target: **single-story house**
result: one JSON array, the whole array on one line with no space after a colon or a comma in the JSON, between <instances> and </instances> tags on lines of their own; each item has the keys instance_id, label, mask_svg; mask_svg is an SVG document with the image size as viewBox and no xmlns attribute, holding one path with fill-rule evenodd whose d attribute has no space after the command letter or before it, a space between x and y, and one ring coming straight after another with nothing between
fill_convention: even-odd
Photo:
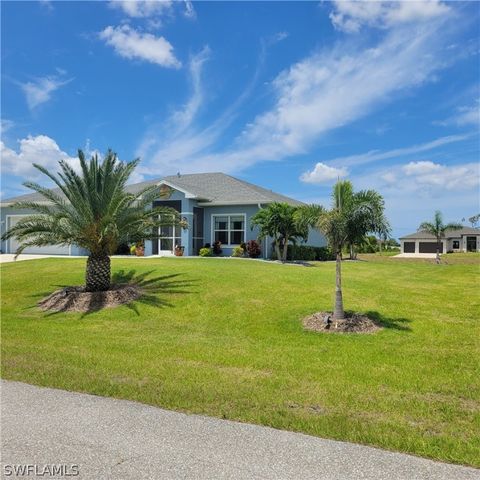
<instances>
[{"instance_id":1,"label":"single-story house","mask_svg":"<svg viewBox=\"0 0 480 480\"><path fill-rule=\"evenodd\" d=\"M258 239L258 229L251 229L251 218L260 209L273 202L285 202L292 205L301 205L302 202L222 173L202 173L171 176L130 185L126 188L133 193L152 184L157 184L163 196L154 202L154 206L167 206L173 208L188 222L189 228L185 229L171 227L161 229L161 238L145 242L145 255L173 255L175 245L182 245L186 256L198 255L199 248L219 240L222 244L223 255L231 255L233 248L244 242ZM1 233L12 226L23 216L34 212L13 209L12 204L19 201L42 201L40 194L34 193L0 201L1 213ZM87 253L77 246L52 245L47 247L28 247L23 253L42 254L83 255ZM318 231L312 230L306 244L314 246L326 246L326 240ZM13 238L2 242L1 249L4 253L15 253L19 243ZM269 258L271 254L271 239L265 239L262 243L262 257Z\"/></svg>"},{"instance_id":2,"label":"single-story house","mask_svg":"<svg viewBox=\"0 0 480 480\"><path fill-rule=\"evenodd\" d=\"M456 230L446 230L445 237L441 239L441 244L440 253L455 252L475 252L480 251L480 228L463 227L462 229ZM425 231L419 231L400 238L401 246L401 253L421 254L422 253L436 253L437 243L435 236Z\"/></svg>"}]
</instances>

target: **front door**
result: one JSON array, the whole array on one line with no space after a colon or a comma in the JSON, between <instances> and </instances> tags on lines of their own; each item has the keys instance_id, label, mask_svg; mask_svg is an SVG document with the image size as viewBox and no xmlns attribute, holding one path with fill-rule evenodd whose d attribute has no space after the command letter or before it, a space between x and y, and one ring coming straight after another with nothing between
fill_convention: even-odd
<instances>
[{"instance_id":1,"label":"front door","mask_svg":"<svg viewBox=\"0 0 480 480\"><path fill-rule=\"evenodd\" d=\"M477 239L475 236L467 237L467 251L470 252L475 252L477 249Z\"/></svg>"},{"instance_id":2,"label":"front door","mask_svg":"<svg viewBox=\"0 0 480 480\"><path fill-rule=\"evenodd\" d=\"M161 226L159 232L160 237L158 241L158 250L160 255L169 255L174 254L174 250L176 245L181 245L181 226Z\"/></svg>"}]
</instances>

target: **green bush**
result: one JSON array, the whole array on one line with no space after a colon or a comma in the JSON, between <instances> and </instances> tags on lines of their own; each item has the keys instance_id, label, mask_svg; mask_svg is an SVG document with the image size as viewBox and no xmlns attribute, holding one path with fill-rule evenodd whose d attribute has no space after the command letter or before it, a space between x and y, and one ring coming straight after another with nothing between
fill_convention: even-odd
<instances>
[{"instance_id":1,"label":"green bush","mask_svg":"<svg viewBox=\"0 0 480 480\"><path fill-rule=\"evenodd\" d=\"M211 248L206 247L199 249L199 255L202 257L208 257L212 256L212 252Z\"/></svg>"},{"instance_id":2,"label":"green bush","mask_svg":"<svg viewBox=\"0 0 480 480\"><path fill-rule=\"evenodd\" d=\"M287 260L292 261L297 261L295 260L304 261L321 261L334 260L335 256L331 250L327 247L317 247L305 245L289 245L287 252Z\"/></svg>"},{"instance_id":3,"label":"green bush","mask_svg":"<svg viewBox=\"0 0 480 480\"><path fill-rule=\"evenodd\" d=\"M243 257L245 252L243 248L240 246L238 246L233 248L232 255L230 256L235 257Z\"/></svg>"},{"instance_id":4,"label":"green bush","mask_svg":"<svg viewBox=\"0 0 480 480\"><path fill-rule=\"evenodd\" d=\"M315 247L316 249L316 256L315 260L320 261L329 261L337 259L333 251L328 247Z\"/></svg>"}]
</instances>

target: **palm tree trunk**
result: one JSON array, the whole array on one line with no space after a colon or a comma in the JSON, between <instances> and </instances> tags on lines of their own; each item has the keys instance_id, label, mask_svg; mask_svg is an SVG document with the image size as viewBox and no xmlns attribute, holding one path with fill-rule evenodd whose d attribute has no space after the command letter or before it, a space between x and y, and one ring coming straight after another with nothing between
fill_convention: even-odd
<instances>
[{"instance_id":1,"label":"palm tree trunk","mask_svg":"<svg viewBox=\"0 0 480 480\"><path fill-rule=\"evenodd\" d=\"M105 254L101 255L90 255L87 260L86 273L86 286L85 288L87 292L105 291L110 288L111 278L111 272L110 257Z\"/></svg>"},{"instance_id":2,"label":"palm tree trunk","mask_svg":"<svg viewBox=\"0 0 480 480\"><path fill-rule=\"evenodd\" d=\"M335 304L334 308L333 319L337 321L342 320L346 317L345 316L343 304L342 289L341 282L341 252L337 250L336 257L336 277L335 300Z\"/></svg>"},{"instance_id":3,"label":"palm tree trunk","mask_svg":"<svg viewBox=\"0 0 480 480\"><path fill-rule=\"evenodd\" d=\"M277 258L277 260L281 261L282 260L282 256L280 250L279 242L278 238L276 239L275 240L275 250Z\"/></svg>"},{"instance_id":4,"label":"palm tree trunk","mask_svg":"<svg viewBox=\"0 0 480 480\"><path fill-rule=\"evenodd\" d=\"M441 263L440 256L440 241L437 237L437 241L436 258L436 263L439 264Z\"/></svg>"},{"instance_id":5,"label":"palm tree trunk","mask_svg":"<svg viewBox=\"0 0 480 480\"><path fill-rule=\"evenodd\" d=\"M288 237L285 237L284 242L283 248L282 261L285 262L287 261L288 245Z\"/></svg>"}]
</instances>

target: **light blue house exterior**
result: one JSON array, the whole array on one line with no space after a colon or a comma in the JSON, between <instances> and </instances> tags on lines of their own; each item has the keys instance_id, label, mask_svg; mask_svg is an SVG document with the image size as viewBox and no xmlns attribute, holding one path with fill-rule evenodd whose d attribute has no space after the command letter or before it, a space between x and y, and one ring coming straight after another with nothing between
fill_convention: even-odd
<instances>
[{"instance_id":1,"label":"light blue house exterior","mask_svg":"<svg viewBox=\"0 0 480 480\"><path fill-rule=\"evenodd\" d=\"M166 256L173 255L175 246L179 245L184 246L184 256L195 256L204 245L220 241L222 245L222 255L230 256L234 247L250 240L258 240L258 229L251 229L251 218L260 209L273 202L284 202L294 205L302 205L299 201L274 192L222 173L205 173L172 176L131 185L127 188L133 192L138 191L148 185L157 183L162 194L153 206L162 205L175 209L188 224L188 229L168 227L161 230L159 239L145 241L145 255L149 256L153 255ZM41 197L35 193L1 201L1 234L23 216L33 212L12 209L12 204L18 201L42 201ZM89 253L78 247L53 245L46 247L33 247L26 249L23 253L74 255L84 255ZM326 241L319 232L312 230L305 244L315 246L326 246ZM15 239L1 242L1 250L5 253L14 253L18 245ZM270 258L272 252L271 239L262 239L261 246L263 258Z\"/></svg>"}]
</instances>

